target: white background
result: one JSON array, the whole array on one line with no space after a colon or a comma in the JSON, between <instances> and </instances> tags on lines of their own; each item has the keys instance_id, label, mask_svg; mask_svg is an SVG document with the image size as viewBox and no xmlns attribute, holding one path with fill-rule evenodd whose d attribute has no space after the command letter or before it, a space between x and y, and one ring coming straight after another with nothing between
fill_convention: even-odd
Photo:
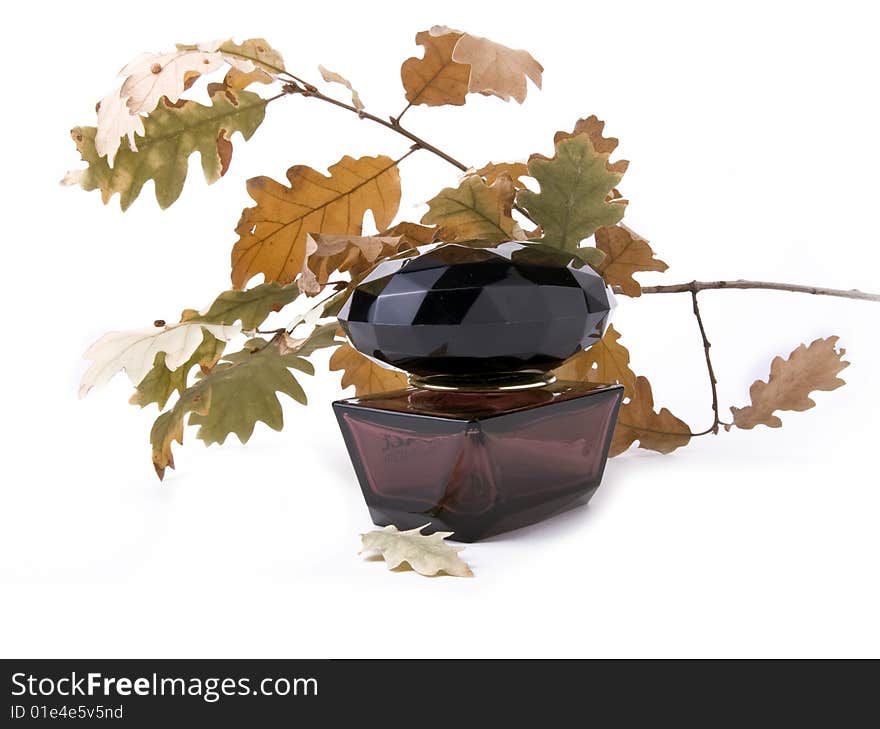
<instances>
[{"instance_id":1,"label":"white background","mask_svg":"<svg viewBox=\"0 0 880 729\"><path fill-rule=\"evenodd\" d=\"M425 578L358 557L358 533L372 528L328 403L339 394L338 377L317 357L319 375L306 381L310 407L286 403L287 428L279 434L259 425L251 442L207 449L190 432L164 485L152 473L147 439L154 412L127 405L130 387L124 375L83 402L75 399L83 349L106 330L139 327L207 303L228 285L229 254L240 209L250 204L243 182L258 173L280 178L291 163L325 168L344 154L400 154L407 145L392 133L317 102L294 98L275 103L252 142L237 144L229 175L209 189L200 178L196 157L182 198L167 212L158 211L149 186L126 215L94 194L57 186L63 172L80 164L68 128L94 122L94 103L112 87L116 70L137 53L217 37L265 35L285 56L289 68L314 80L318 62L350 77L371 109L384 114L403 108L398 66L417 50L413 34L439 22L529 50L546 66L543 93L531 88L525 106L470 96L465 108L412 109L406 124L473 165L550 152L553 132L595 112L632 163L624 181L629 224L650 239L670 270L642 282L748 277L880 291L877 210L880 145L878 136L876 19L864 2L808 3L458 3L167 3L154 0L132 12L117 3L20 4L6 26L2 194L3 215L2 490L0 497L0 651L6 657L677 656L876 656L880 650L878 570L880 480L877 476L878 304L766 292L708 292L701 297L725 406L746 403L749 384L801 342L837 333L852 362L844 389L817 395L814 411L782 415L786 426L703 438L670 457L635 451L608 464L604 484L590 505L537 526L466 547L475 579ZM651 377L657 399L699 429L710 423L709 392L689 299L680 295L621 300L616 323L639 371ZM424 152L405 162L403 218L417 219L420 202L457 179L456 170Z\"/></svg>"}]
</instances>

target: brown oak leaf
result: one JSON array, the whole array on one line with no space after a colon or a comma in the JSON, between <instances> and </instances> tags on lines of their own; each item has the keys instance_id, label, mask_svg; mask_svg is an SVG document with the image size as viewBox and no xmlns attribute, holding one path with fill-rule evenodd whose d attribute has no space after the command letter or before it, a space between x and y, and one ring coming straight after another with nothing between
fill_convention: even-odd
<instances>
[{"instance_id":1,"label":"brown oak leaf","mask_svg":"<svg viewBox=\"0 0 880 729\"><path fill-rule=\"evenodd\" d=\"M416 35L416 43L425 47L424 58L413 57L406 60L401 67L401 77L406 93L406 100L413 105L463 105L467 94L470 69L468 65L453 61L452 52L462 33L452 32L441 35L434 35L429 31L422 31Z\"/></svg>"},{"instance_id":2,"label":"brown oak leaf","mask_svg":"<svg viewBox=\"0 0 880 729\"><path fill-rule=\"evenodd\" d=\"M353 385L357 396L363 396L376 393L389 392L407 387L407 377L401 372L383 367L345 343L340 346L333 354L329 363L330 371L343 371L341 384L343 388Z\"/></svg>"},{"instance_id":3,"label":"brown oak leaf","mask_svg":"<svg viewBox=\"0 0 880 729\"><path fill-rule=\"evenodd\" d=\"M839 337L833 336L824 339L817 339L808 346L803 343L791 353L787 359L778 356L772 361L767 382L760 380L753 383L750 389L751 404L742 408L731 407L735 427L752 430L757 424L777 428L782 426L782 421L773 413L778 410L787 411L803 411L815 406L815 402L808 396L814 391L832 391L846 383L836 375L851 364L844 360L845 350L836 347Z\"/></svg>"},{"instance_id":4,"label":"brown oak leaf","mask_svg":"<svg viewBox=\"0 0 880 729\"><path fill-rule=\"evenodd\" d=\"M594 114L586 118L579 119L571 132L559 131L554 135L554 144L566 139L583 134L589 138L596 152L609 155L615 151L619 143L617 138L610 137L606 138L603 134L605 125L604 121L598 119ZM629 160L618 160L612 163L609 159L607 163L607 170L624 174L629 166ZM617 198L621 197L618 192Z\"/></svg>"},{"instance_id":5,"label":"brown oak leaf","mask_svg":"<svg viewBox=\"0 0 880 729\"><path fill-rule=\"evenodd\" d=\"M629 449L634 442L638 440L640 448L667 454L688 444L692 435L687 424L675 416L667 408L661 408L659 412L655 412L653 395L649 381L643 375L635 378L633 393L629 402L622 405L608 456L614 457Z\"/></svg>"},{"instance_id":6,"label":"brown oak leaf","mask_svg":"<svg viewBox=\"0 0 880 729\"><path fill-rule=\"evenodd\" d=\"M662 272L668 268L666 263L656 258L648 242L626 226L620 225L599 228L595 233L596 247L605 254L605 259L596 267L609 285L619 286L624 294L633 297L641 296L641 286L633 277L634 273L648 271Z\"/></svg>"},{"instance_id":7,"label":"brown oak leaf","mask_svg":"<svg viewBox=\"0 0 880 729\"><path fill-rule=\"evenodd\" d=\"M400 236L409 244L413 246L418 246L427 245L441 239L439 236L440 229L434 226L426 226L410 222L404 221L396 224L392 227L380 232L378 236L387 237Z\"/></svg>"},{"instance_id":8,"label":"brown oak leaf","mask_svg":"<svg viewBox=\"0 0 880 729\"><path fill-rule=\"evenodd\" d=\"M490 163L477 170L477 174L483 177L488 185L492 185L502 174L507 174L518 189L526 187L521 178L529 175L528 167L526 163L522 162L512 162Z\"/></svg>"},{"instance_id":9,"label":"brown oak leaf","mask_svg":"<svg viewBox=\"0 0 880 729\"><path fill-rule=\"evenodd\" d=\"M232 283L237 288L242 288L255 274L264 273L266 282L289 283L301 272L306 253L306 241L309 233L318 233L359 236L362 232L363 216L370 209L379 229L388 226L398 211L401 192L398 162L386 156L353 158L347 155L329 168L329 177L303 164L292 167L286 172L290 187L264 176L248 179L247 190L258 205L244 209L236 229L239 239L232 250Z\"/></svg>"},{"instance_id":10,"label":"brown oak leaf","mask_svg":"<svg viewBox=\"0 0 880 729\"><path fill-rule=\"evenodd\" d=\"M619 341L621 335L610 325L603 338L589 348L580 352L554 371L555 375L561 380L587 381L597 383L618 383L624 386L625 396L633 398L635 387L636 375L630 368L630 353Z\"/></svg>"}]
</instances>

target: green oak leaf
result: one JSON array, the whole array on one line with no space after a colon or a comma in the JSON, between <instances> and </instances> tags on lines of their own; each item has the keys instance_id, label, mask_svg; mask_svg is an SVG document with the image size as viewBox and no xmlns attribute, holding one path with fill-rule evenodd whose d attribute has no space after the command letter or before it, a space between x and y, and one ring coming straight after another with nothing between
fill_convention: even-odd
<instances>
[{"instance_id":1,"label":"green oak leaf","mask_svg":"<svg viewBox=\"0 0 880 729\"><path fill-rule=\"evenodd\" d=\"M510 214L511 195L505 199L505 189L495 185L489 186L480 176L472 175L464 179L457 188L445 188L436 196L428 201L429 211L420 219L423 224L440 226L443 231L443 240L448 242L478 240L488 242L501 242L516 239L515 223Z\"/></svg>"},{"instance_id":2,"label":"green oak leaf","mask_svg":"<svg viewBox=\"0 0 880 729\"><path fill-rule=\"evenodd\" d=\"M205 313L194 317L191 321L231 325L240 320L243 331L253 331L262 324L271 312L277 311L297 298L300 293L298 285L294 282L283 286L271 281L243 291L233 290L226 291L220 294Z\"/></svg>"},{"instance_id":3,"label":"green oak leaf","mask_svg":"<svg viewBox=\"0 0 880 729\"><path fill-rule=\"evenodd\" d=\"M208 445L223 442L233 432L243 444L248 441L258 420L277 430L283 427L282 407L276 393L283 392L301 404L306 404L306 395L289 369L296 369L310 375L315 371L311 363L294 353L283 354L284 338L280 334L269 341L259 338L249 340L242 351L227 355L194 385L184 391L172 409L158 417L151 432L153 462L159 477L163 477L166 467L174 467L171 447L173 440L182 443L184 420L189 413L189 424L199 426L197 437Z\"/></svg>"},{"instance_id":4,"label":"green oak leaf","mask_svg":"<svg viewBox=\"0 0 880 729\"><path fill-rule=\"evenodd\" d=\"M165 352L157 352L153 367L137 386L136 391L129 402L142 408L152 403L156 403L161 411L164 408L169 398L175 391L182 393L186 390L190 371L195 367L199 367L203 373L210 371L220 358L225 348L225 342L215 337L208 331L204 329L202 342L187 362L173 371L169 370L165 363Z\"/></svg>"},{"instance_id":5,"label":"green oak leaf","mask_svg":"<svg viewBox=\"0 0 880 729\"><path fill-rule=\"evenodd\" d=\"M594 268L598 269L602 265L606 258L606 254L601 250L593 246L585 246L576 249L577 256Z\"/></svg>"},{"instance_id":6,"label":"green oak leaf","mask_svg":"<svg viewBox=\"0 0 880 729\"><path fill-rule=\"evenodd\" d=\"M608 168L609 153L598 153L587 135L578 135L561 139L555 145L556 154L552 159L533 154L528 163L529 174L540 183L540 193L524 189L517 192L517 202L540 225L543 232L542 242L575 253L581 241L593 234L600 227L618 224L623 217L627 201L608 198L624 174Z\"/></svg>"},{"instance_id":7,"label":"green oak leaf","mask_svg":"<svg viewBox=\"0 0 880 729\"><path fill-rule=\"evenodd\" d=\"M316 326L312 333L307 337L303 343L296 347L295 354L305 357L310 355L319 349L336 346L343 342L335 339L339 326L337 322L335 321L327 324Z\"/></svg>"},{"instance_id":8,"label":"green oak leaf","mask_svg":"<svg viewBox=\"0 0 880 729\"><path fill-rule=\"evenodd\" d=\"M181 193L188 170L188 159L192 153L199 152L205 179L210 184L219 179L228 169L232 152L231 135L238 130L248 140L263 120L267 101L257 94L246 91L234 92L221 84L211 84L212 106L206 106L188 99L172 104L164 98L153 112L144 119L145 135L136 139L137 151L132 151L125 142L121 145L111 169L105 157L99 157L95 147L96 127L75 127L71 133L83 160L88 164L87 168L69 172L61 182L70 185L77 184L87 191L99 189L105 205L118 192L122 211L126 210L138 196L147 180L154 180L156 200L163 210L175 202Z\"/></svg>"}]
</instances>

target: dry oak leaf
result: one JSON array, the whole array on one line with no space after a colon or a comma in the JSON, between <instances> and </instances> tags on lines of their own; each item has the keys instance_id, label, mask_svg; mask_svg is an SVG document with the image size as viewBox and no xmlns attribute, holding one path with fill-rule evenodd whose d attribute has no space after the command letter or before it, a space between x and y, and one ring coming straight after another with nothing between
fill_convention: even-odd
<instances>
[{"instance_id":1,"label":"dry oak leaf","mask_svg":"<svg viewBox=\"0 0 880 729\"><path fill-rule=\"evenodd\" d=\"M526 163L522 162L515 162L491 163L491 162L476 171L477 174L484 178L488 185L492 185L502 175L508 175L516 187L521 189L526 187L521 178L529 175L528 167Z\"/></svg>"},{"instance_id":2,"label":"dry oak leaf","mask_svg":"<svg viewBox=\"0 0 880 729\"><path fill-rule=\"evenodd\" d=\"M94 343L82 356L93 361L80 382L79 396L83 397L94 387L101 387L120 371L125 371L133 385L137 386L153 367L158 353L164 353L164 366L172 372L187 363L202 343L206 332L225 342L240 333L240 327L184 321L177 324L130 331L109 332Z\"/></svg>"},{"instance_id":3,"label":"dry oak leaf","mask_svg":"<svg viewBox=\"0 0 880 729\"><path fill-rule=\"evenodd\" d=\"M428 202L429 210L421 219L421 223L438 225L444 230L444 240L449 242L475 240L490 242L503 242L517 237L514 219L510 216L510 188L500 180L494 186L489 186L479 175L469 175L455 188L446 188Z\"/></svg>"},{"instance_id":4,"label":"dry oak leaf","mask_svg":"<svg viewBox=\"0 0 880 729\"><path fill-rule=\"evenodd\" d=\"M659 412L655 412L653 396L649 381L645 377L639 376L635 380L630 401L621 406L616 429L613 434L609 456L614 457L629 449L634 442L638 440L640 448L667 454L688 444L692 435L688 425L673 415L667 408L661 408Z\"/></svg>"},{"instance_id":5,"label":"dry oak leaf","mask_svg":"<svg viewBox=\"0 0 880 729\"><path fill-rule=\"evenodd\" d=\"M357 111L363 111L365 107L358 93L347 79L341 75L335 72L329 70L320 64L318 67L324 81L330 83L338 83L348 89L351 94L351 102Z\"/></svg>"},{"instance_id":6,"label":"dry oak leaf","mask_svg":"<svg viewBox=\"0 0 880 729\"><path fill-rule=\"evenodd\" d=\"M277 392L286 394L301 404L306 404L306 395L290 370L295 369L310 375L315 371L308 361L292 353L282 353L283 338L278 336L269 341L259 338L249 340L242 351L227 355L203 378L183 392L173 408L158 417L151 431L153 462L157 473L161 479L167 467L175 467L170 447L174 441L182 444L185 417L189 414L189 424L199 426L197 437L208 445L223 442L233 432L243 444L249 439L257 422L263 422L276 431L283 428L283 414Z\"/></svg>"},{"instance_id":7,"label":"dry oak leaf","mask_svg":"<svg viewBox=\"0 0 880 729\"><path fill-rule=\"evenodd\" d=\"M382 555L389 570L393 569L404 563L409 564L417 573L427 576L433 576L442 572L452 576L463 577L472 577L473 573L470 568L458 555L465 547L454 547L444 542L454 532L435 532L429 536L421 533L424 526L401 532L392 524L380 530L375 530L361 535L362 547L360 553L376 551Z\"/></svg>"},{"instance_id":8,"label":"dry oak leaf","mask_svg":"<svg viewBox=\"0 0 880 729\"><path fill-rule=\"evenodd\" d=\"M620 286L624 294L633 297L641 296L641 286L633 277L633 273L651 271L664 272L668 267L666 263L656 258L654 252L647 241L625 226L621 225L598 228L595 233L596 247L605 254L604 260L596 267L609 285Z\"/></svg>"},{"instance_id":9,"label":"dry oak leaf","mask_svg":"<svg viewBox=\"0 0 880 729\"><path fill-rule=\"evenodd\" d=\"M142 53L124 67L119 75L125 77L120 90L120 95L125 101L130 114L149 113L156 107L163 96L173 103L178 101L192 79L214 71L224 65L224 57L210 45L205 46L179 47L175 51L163 53Z\"/></svg>"},{"instance_id":10,"label":"dry oak leaf","mask_svg":"<svg viewBox=\"0 0 880 729\"><path fill-rule=\"evenodd\" d=\"M624 397L633 397L635 393L636 374L630 369L630 353L619 341L621 336L611 325L603 337L591 347L580 352L566 361L563 365L555 370L554 374L561 380L587 381L597 383L618 383L624 386Z\"/></svg>"},{"instance_id":11,"label":"dry oak leaf","mask_svg":"<svg viewBox=\"0 0 880 729\"><path fill-rule=\"evenodd\" d=\"M236 44L231 40L213 42L187 46L178 45L176 50L168 53L145 53L138 56L119 72L124 79L121 85L105 97L99 105L97 131L95 144L98 155L107 158L111 168L122 137L128 136L130 149L136 152L135 132L143 135L142 114L149 114L158 106L163 97L173 104L177 103L183 94L202 74L209 73L227 63L231 68L224 81L229 88L240 90L256 80L267 83L273 79L272 74L283 71L283 59L264 39L250 39L241 44Z\"/></svg>"},{"instance_id":12,"label":"dry oak leaf","mask_svg":"<svg viewBox=\"0 0 880 729\"><path fill-rule=\"evenodd\" d=\"M416 36L416 43L425 47L424 58L413 57L406 60L401 66L401 79L406 92L406 100L413 105L463 105L468 88L470 69L468 65L452 61L452 52L462 33L451 32L437 36L428 31L421 31Z\"/></svg>"},{"instance_id":13,"label":"dry oak leaf","mask_svg":"<svg viewBox=\"0 0 880 729\"><path fill-rule=\"evenodd\" d=\"M264 175L247 181L247 192L258 205L243 210L236 231L240 237L232 251L232 286L240 289L255 275L263 272L266 282L289 283L301 272L306 253L307 235L311 233L361 236L364 213L371 209L376 225L381 229L387 227L397 213L401 192L398 161L385 156L353 158L347 155L329 168L329 177L303 164L292 167L287 171L289 188Z\"/></svg>"},{"instance_id":14,"label":"dry oak leaf","mask_svg":"<svg viewBox=\"0 0 880 729\"><path fill-rule=\"evenodd\" d=\"M465 33L457 41L452 52L452 61L462 64L467 64L471 67L468 82L468 92L496 96L507 102L511 97L521 104L525 100L527 93L526 78L530 79L537 88L541 88L543 67L526 51L513 49L478 36ZM432 35L441 36L456 32L444 27L436 26L431 31Z\"/></svg>"},{"instance_id":15,"label":"dry oak leaf","mask_svg":"<svg viewBox=\"0 0 880 729\"><path fill-rule=\"evenodd\" d=\"M138 114L133 115L129 113L125 101L120 95L120 90L116 89L99 102L97 109L97 125L94 137L94 146L99 157L106 157L108 166L112 168L123 137L127 137L129 151L138 152L136 136L145 136L144 117Z\"/></svg>"},{"instance_id":16,"label":"dry oak leaf","mask_svg":"<svg viewBox=\"0 0 880 729\"><path fill-rule=\"evenodd\" d=\"M777 428L782 426L782 421L775 415L774 411L803 411L815 406L815 402L808 396L814 391L832 391L846 383L836 375L851 364L844 360L845 350L835 347L840 337L832 336L825 339L817 339L808 346L803 343L789 355L788 360L778 356L771 363L770 374L767 382L759 380L753 383L750 389L751 404L742 408L731 407L735 427L749 430L759 424Z\"/></svg>"},{"instance_id":17,"label":"dry oak leaf","mask_svg":"<svg viewBox=\"0 0 880 729\"><path fill-rule=\"evenodd\" d=\"M263 38L246 39L242 44L236 44L230 40L223 43L219 49L227 59L232 58L242 61L250 61L253 65L253 70L247 71L241 69L241 63L231 66L224 79L224 83L232 89L243 89L253 83L268 84L275 80L277 74L285 71L283 56L276 50Z\"/></svg>"},{"instance_id":18,"label":"dry oak leaf","mask_svg":"<svg viewBox=\"0 0 880 729\"><path fill-rule=\"evenodd\" d=\"M164 101L144 122L144 134L137 141L137 149L122 147L116 152L113 166L97 152L96 143L98 130L94 127L76 127L70 133L87 168L68 172L62 181L63 185L78 185L88 191L98 189L105 204L118 192L122 210L126 210L138 196L147 181L153 180L156 198L161 208L167 208L179 197L185 183L190 155L198 151L206 181L210 184L218 180L228 169L232 153L231 135L239 131L245 139L249 139L264 119L266 101L256 94L245 91L234 93L217 83L212 89L212 106L206 106L188 99L172 105Z\"/></svg>"},{"instance_id":19,"label":"dry oak leaf","mask_svg":"<svg viewBox=\"0 0 880 729\"><path fill-rule=\"evenodd\" d=\"M316 234L309 234L307 238L306 253L301 275L298 282L303 293L312 296L320 293L334 272L349 272L353 281L368 271L377 260L393 254L402 248L413 248L400 236L355 236Z\"/></svg>"},{"instance_id":20,"label":"dry oak leaf","mask_svg":"<svg viewBox=\"0 0 880 729\"><path fill-rule=\"evenodd\" d=\"M341 384L343 388L353 385L357 396L361 396L392 391L402 389L407 386L406 376L401 372L384 367L357 351L347 343L343 343L333 354L330 359L329 366L330 371L343 371Z\"/></svg>"},{"instance_id":21,"label":"dry oak leaf","mask_svg":"<svg viewBox=\"0 0 880 729\"><path fill-rule=\"evenodd\" d=\"M559 131L554 136L554 144L566 139L583 134L589 138L596 152L609 155L615 151L619 143L618 139L613 137L607 138L603 136L605 122L598 119L594 114L586 118L579 119L576 123L572 132ZM612 163L608 162L607 167L611 172L625 173L629 164L628 160L619 160ZM616 197L620 197L618 192Z\"/></svg>"},{"instance_id":22,"label":"dry oak leaf","mask_svg":"<svg viewBox=\"0 0 880 729\"><path fill-rule=\"evenodd\" d=\"M541 227L543 232L542 242L575 253L580 242L602 227L617 224L623 217L627 201L607 199L622 178L622 173L608 169L608 153L597 152L586 134L560 139L556 144L554 158L549 158L536 154L532 155L528 163L529 173L541 184L539 193L524 188L517 193L517 201Z\"/></svg>"},{"instance_id":23,"label":"dry oak leaf","mask_svg":"<svg viewBox=\"0 0 880 729\"><path fill-rule=\"evenodd\" d=\"M434 226L425 226L415 223L403 221L379 233L379 237L396 237L400 236L408 245L415 247L429 244L439 240L440 229Z\"/></svg>"},{"instance_id":24,"label":"dry oak leaf","mask_svg":"<svg viewBox=\"0 0 880 729\"><path fill-rule=\"evenodd\" d=\"M283 71L283 60L279 66L274 65L280 60L280 55L261 39L252 39L239 45L228 39L190 45L178 44L175 51L163 53L142 53L123 68L119 74L124 80L120 89L120 96L125 99L130 114L150 113L164 96L174 104L198 76L213 72L225 64L242 73L250 73L257 69Z\"/></svg>"}]
</instances>

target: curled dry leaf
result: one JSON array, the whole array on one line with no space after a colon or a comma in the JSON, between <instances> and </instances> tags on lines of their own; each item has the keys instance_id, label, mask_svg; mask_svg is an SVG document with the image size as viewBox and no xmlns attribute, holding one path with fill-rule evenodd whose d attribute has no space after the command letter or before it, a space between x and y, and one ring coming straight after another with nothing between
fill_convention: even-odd
<instances>
[{"instance_id":1,"label":"curled dry leaf","mask_svg":"<svg viewBox=\"0 0 880 729\"><path fill-rule=\"evenodd\" d=\"M636 376L630 368L630 353L619 341L621 336L612 325L608 329L603 338L588 349L582 351L569 359L553 373L561 380L587 381L597 383L617 383L624 385L625 397L634 397Z\"/></svg>"},{"instance_id":2,"label":"curled dry leaf","mask_svg":"<svg viewBox=\"0 0 880 729\"><path fill-rule=\"evenodd\" d=\"M397 224L379 233L379 237L395 237L400 236L409 246L414 247L430 244L439 240L440 229L434 226L425 226L415 223L404 221Z\"/></svg>"},{"instance_id":3,"label":"curled dry leaf","mask_svg":"<svg viewBox=\"0 0 880 729\"><path fill-rule=\"evenodd\" d=\"M319 234L309 234L307 238L306 254L301 275L298 280L303 293L312 296L320 293L334 272L349 272L353 281L367 272L378 259L392 255L402 249L413 248L405 240L404 236L346 236Z\"/></svg>"},{"instance_id":4,"label":"curled dry leaf","mask_svg":"<svg viewBox=\"0 0 880 729\"><path fill-rule=\"evenodd\" d=\"M846 383L836 375L851 364L844 360L845 350L837 348L838 336L814 340L809 346L802 344L792 352L786 360L778 356L772 361L767 382L757 380L750 388L751 405L741 408L731 407L735 427L752 430L757 424L777 428L782 426L782 421L774 413L778 411L803 411L815 406L815 402L808 396L815 391L832 391Z\"/></svg>"},{"instance_id":5,"label":"curled dry leaf","mask_svg":"<svg viewBox=\"0 0 880 729\"><path fill-rule=\"evenodd\" d=\"M247 183L248 192L257 205L244 210L236 228L239 238L232 251L232 281L235 288L241 288L255 275L263 273L267 282L287 283L294 280L302 269L306 254L307 235L312 233L361 236L364 213L370 209L379 229L389 226L399 207L401 191L397 161L385 156L353 158L346 156L329 168L329 176L303 165L292 166L287 173L289 188L268 177L251 178Z\"/></svg>"},{"instance_id":6,"label":"curled dry leaf","mask_svg":"<svg viewBox=\"0 0 880 729\"><path fill-rule=\"evenodd\" d=\"M622 173L608 168L608 153L597 152L587 134L560 139L556 144L554 158L549 158L536 154L531 156L528 165L529 173L541 184L539 193L524 188L517 193L517 201L541 227L543 231L542 242L575 253L581 241L600 228L618 223L624 215L626 200L609 200L609 195L622 178Z\"/></svg>"},{"instance_id":7,"label":"curled dry leaf","mask_svg":"<svg viewBox=\"0 0 880 729\"><path fill-rule=\"evenodd\" d=\"M343 388L354 385L356 396L361 396L392 391L402 389L407 386L407 378L402 372L384 367L359 352L348 344L344 342L333 354L330 359L329 366L330 371L343 371L341 384Z\"/></svg>"},{"instance_id":8,"label":"curled dry leaf","mask_svg":"<svg viewBox=\"0 0 880 729\"><path fill-rule=\"evenodd\" d=\"M422 218L422 223L437 225L444 230L444 240L449 242L475 240L490 242L501 242L518 237L513 219L510 213L513 191L509 176L502 175L492 187L477 175L469 175L455 188L446 188L428 202L429 210Z\"/></svg>"},{"instance_id":9,"label":"curled dry leaf","mask_svg":"<svg viewBox=\"0 0 880 729\"><path fill-rule=\"evenodd\" d=\"M624 294L633 297L641 296L641 286L633 277L634 273L650 271L664 272L668 267L666 263L656 258L648 242L626 226L621 225L598 228L595 233L596 247L605 254L605 259L596 267L609 285L620 286Z\"/></svg>"},{"instance_id":10,"label":"curled dry leaf","mask_svg":"<svg viewBox=\"0 0 880 729\"><path fill-rule=\"evenodd\" d=\"M184 418L189 414L189 424L199 426L198 438L208 445L223 442L233 432L243 444L249 439L257 422L263 422L275 430L283 428L283 414L277 392L286 394L301 404L306 404L306 395L290 370L295 369L310 375L315 373L312 364L295 354L281 352L283 338L279 336L270 341L259 338L248 341L242 351L227 355L203 378L183 392L173 408L158 417L151 431L153 462L157 473L161 479L167 467L175 467L171 450L173 442L183 443Z\"/></svg>"},{"instance_id":11,"label":"curled dry leaf","mask_svg":"<svg viewBox=\"0 0 880 729\"><path fill-rule=\"evenodd\" d=\"M358 111L362 111L365 107L358 93L347 79L339 74L329 70L320 64L318 67L324 81L330 83L338 83L348 89L351 94L351 100L352 104Z\"/></svg>"},{"instance_id":12,"label":"curled dry leaf","mask_svg":"<svg viewBox=\"0 0 880 729\"><path fill-rule=\"evenodd\" d=\"M626 451L637 440L640 448L667 454L688 444L692 435L689 426L665 408L661 408L659 412L655 412L653 394L649 381L645 377L637 376L633 385L633 392L629 402L622 405L608 456L613 457Z\"/></svg>"},{"instance_id":13,"label":"curled dry leaf","mask_svg":"<svg viewBox=\"0 0 880 729\"><path fill-rule=\"evenodd\" d=\"M428 31L422 31L416 35L416 43L425 49L423 58L412 57L406 60L401 67L401 79L406 92L406 99L410 104L434 106L445 105L463 105L468 88L470 69L468 65L452 61L452 52L462 33L452 31L437 36Z\"/></svg>"},{"instance_id":14,"label":"curled dry leaf","mask_svg":"<svg viewBox=\"0 0 880 729\"><path fill-rule=\"evenodd\" d=\"M161 208L167 208L179 197L185 183L190 155L198 151L206 181L210 184L219 179L228 169L232 153L231 135L239 131L247 141L264 120L266 101L256 94L245 91L235 93L219 84L212 88L212 106L206 106L188 99L172 105L164 102L148 117L143 120L143 136L137 140L137 150L123 146L116 151L113 168L96 147L99 130L94 127L76 127L70 133L87 167L67 173L61 183L67 185L78 185L88 191L98 189L105 204L118 193L122 210L126 210L138 196L146 181L153 180L156 198Z\"/></svg>"},{"instance_id":15,"label":"curled dry leaf","mask_svg":"<svg viewBox=\"0 0 880 729\"><path fill-rule=\"evenodd\" d=\"M164 353L164 366L172 372L189 361L203 341L206 331L220 340L227 341L239 333L241 328L235 326L217 325L186 321L177 324L130 331L109 332L94 343L83 356L93 362L82 378L78 396L83 397L94 387L101 387L120 371L125 371L133 385L137 386L153 367L158 353Z\"/></svg>"},{"instance_id":16,"label":"curled dry leaf","mask_svg":"<svg viewBox=\"0 0 880 729\"><path fill-rule=\"evenodd\" d=\"M362 547L360 553L377 551L382 555L389 570L393 569L404 563L409 564L413 570L422 575L429 576L445 573L452 576L465 577L473 576L471 569L459 556L459 552L463 551L464 547L454 547L444 542L446 538L452 536L453 532L435 532L429 536L421 533L425 526L401 532L392 524L380 530L375 530L361 535Z\"/></svg>"},{"instance_id":17,"label":"curled dry leaf","mask_svg":"<svg viewBox=\"0 0 880 729\"><path fill-rule=\"evenodd\" d=\"M468 84L468 92L496 96L507 102L511 98L522 104L527 96L527 78L531 80L537 88L541 88L543 67L526 51L513 49L478 36L465 33L458 38L452 53L452 60L460 64L470 65ZM444 27L435 26L431 31L432 35L441 36L457 32Z\"/></svg>"}]
</instances>

